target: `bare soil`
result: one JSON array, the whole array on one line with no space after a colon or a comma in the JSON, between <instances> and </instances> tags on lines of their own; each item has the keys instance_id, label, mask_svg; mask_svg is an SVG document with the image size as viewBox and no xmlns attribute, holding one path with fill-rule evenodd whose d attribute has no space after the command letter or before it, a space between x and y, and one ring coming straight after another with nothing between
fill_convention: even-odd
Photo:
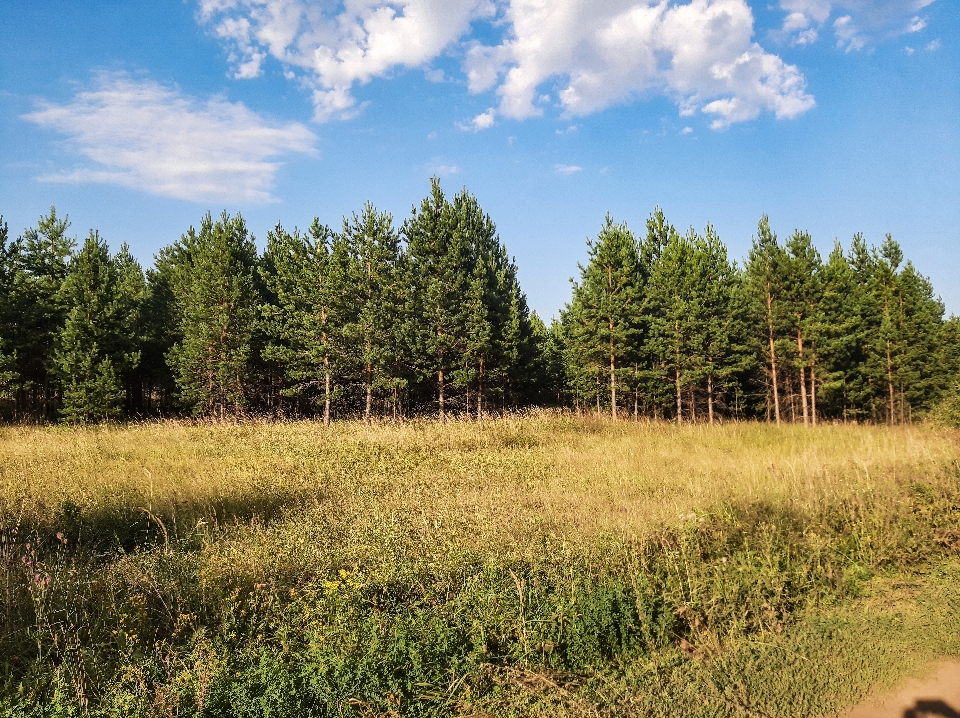
<instances>
[{"instance_id":1,"label":"bare soil","mask_svg":"<svg viewBox=\"0 0 960 718\"><path fill-rule=\"evenodd\" d=\"M926 678L914 678L905 682L891 692L871 699L842 714L840 718L960 718L960 661L952 661L934 666Z\"/></svg>"}]
</instances>

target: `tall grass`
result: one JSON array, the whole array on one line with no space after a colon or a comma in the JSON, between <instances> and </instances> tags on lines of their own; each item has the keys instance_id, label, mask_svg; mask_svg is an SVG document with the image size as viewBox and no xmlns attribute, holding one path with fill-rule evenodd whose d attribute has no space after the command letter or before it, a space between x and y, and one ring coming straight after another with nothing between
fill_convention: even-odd
<instances>
[{"instance_id":1,"label":"tall grass","mask_svg":"<svg viewBox=\"0 0 960 718\"><path fill-rule=\"evenodd\" d=\"M960 489L957 434L923 427L775 427L753 424L684 427L537 416L476 423L199 425L163 423L121 427L0 430L0 531L4 609L0 649L5 684L0 704L13 714L239 715L470 714L498 704L504 694L531 683L551 684L576 709L576 687L585 675L621 676L640 662L674 656L695 661L721 655L741 637L781 636L804 611L854 598L874 572L935 561L959 545Z\"/></svg>"}]
</instances>

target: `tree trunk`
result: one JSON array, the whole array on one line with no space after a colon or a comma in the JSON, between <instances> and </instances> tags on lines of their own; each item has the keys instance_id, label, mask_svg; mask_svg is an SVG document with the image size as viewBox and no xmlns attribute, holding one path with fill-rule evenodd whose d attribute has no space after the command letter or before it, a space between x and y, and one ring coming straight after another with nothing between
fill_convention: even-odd
<instances>
[{"instance_id":1,"label":"tree trunk","mask_svg":"<svg viewBox=\"0 0 960 718\"><path fill-rule=\"evenodd\" d=\"M392 405L393 422L396 423L397 419L397 400L398 390L396 386L394 386L393 391L393 407Z\"/></svg>"},{"instance_id":2,"label":"tree trunk","mask_svg":"<svg viewBox=\"0 0 960 718\"><path fill-rule=\"evenodd\" d=\"M772 384L773 390L775 421L778 426L781 422L781 417L778 390L777 372L773 326L772 303L772 297L769 285L767 285L766 297L767 301L768 334L769 338Z\"/></svg>"},{"instance_id":3,"label":"tree trunk","mask_svg":"<svg viewBox=\"0 0 960 718\"><path fill-rule=\"evenodd\" d=\"M611 405L611 411L613 420L617 420L617 399L616 392L615 369L614 345L611 337L610 346L610 383ZM612 329L612 321L611 323L611 331Z\"/></svg>"},{"instance_id":4,"label":"tree trunk","mask_svg":"<svg viewBox=\"0 0 960 718\"><path fill-rule=\"evenodd\" d=\"M797 335L798 357L798 364L800 384L803 422L806 427L809 423L806 383L806 373L804 365L803 351L802 332L798 330Z\"/></svg>"},{"instance_id":5,"label":"tree trunk","mask_svg":"<svg viewBox=\"0 0 960 718\"><path fill-rule=\"evenodd\" d=\"M442 369L438 371L439 404L440 421L445 423L445 413L444 378Z\"/></svg>"},{"instance_id":6,"label":"tree trunk","mask_svg":"<svg viewBox=\"0 0 960 718\"><path fill-rule=\"evenodd\" d=\"M886 353L887 361L887 367L889 394L889 424L893 426L895 418L895 392L892 367L892 359L890 346L890 342L888 340Z\"/></svg>"},{"instance_id":7,"label":"tree trunk","mask_svg":"<svg viewBox=\"0 0 960 718\"><path fill-rule=\"evenodd\" d=\"M713 388L712 374L708 374L707 379L707 388L708 410L708 421L710 425L714 425L714 411Z\"/></svg>"},{"instance_id":8,"label":"tree trunk","mask_svg":"<svg viewBox=\"0 0 960 718\"><path fill-rule=\"evenodd\" d=\"M676 404L677 412L677 424L682 426L682 408L681 385L681 377L679 368L675 368L675 373Z\"/></svg>"},{"instance_id":9,"label":"tree trunk","mask_svg":"<svg viewBox=\"0 0 960 718\"><path fill-rule=\"evenodd\" d=\"M676 340L675 349L675 388L676 394L677 422L678 426L682 424L682 408L680 362L679 327L678 322L675 322L675 336Z\"/></svg>"},{"instance_id":10,"label":"tree trunk","mask_svg":"<svg viewBox=\"0 0 960 718\"><path fill-rule=\"evenodd\" d=\"M811 411L811 420L813 426L817 426L817 405L816 398L817 394L816 385L816 373L815 369L816 365L816 361L815 357L816 353L816 349L814 347L814 358L812 361L810 369L810 389Z\"/></svg>"},{"instance_id":11,"label":"tree trunk","mask_svg":"<svg viewBox=\"0 0 960 718\"><path fill-rule=\"evenodd\" d=\"M372 365L368 362L366 369L366 393L365 416L365 421L369 423L371 420L372 398Z\"/></svg>"},{"instance_id":12,"label":"tree trunk","mask_svg":"<svg viewBox=\"0 0 960 718\"><path fill-rule=\"evenodd\" d=\"M483 404L483 388L484 366L484 360L481 358L479 366L478 391L477 398L477 416L478 420L482 420Z\"/></svg>"},{"instance_id":13,"label":"tree trunk","mask_svg":"<svg viewBox=\"0 0 960 718\"><path fill-rule=\"evenodd\" d=\"M691 383L689 387L689 396L691 419L692 424L697 422L696 414L695 395L694 385Z\"/></svg>"},{"instance_id":14,"label":"tree trunk","mask_svg":"<svg viewBox=\"0 0 960 718\"><path fill-rule=\"evenodd\" d=\"M325 375L325 390L324 413L324 424L329 427L331 420L330 412L331 404L331 377L329 369L329 358L325 357L324 359Z\"/></svg>"},{"instance_id":15,"label":"tree trunk","mask_svg":"<svg viewBox=\"0 0 960 718\"><path fill-rule=\"evenodd\" d=\"M787 387L787 398L790 410L790 419L791 423L796 423L796 400L791 378L788 374L785 380Z\"/></svg>"}]
</instances>

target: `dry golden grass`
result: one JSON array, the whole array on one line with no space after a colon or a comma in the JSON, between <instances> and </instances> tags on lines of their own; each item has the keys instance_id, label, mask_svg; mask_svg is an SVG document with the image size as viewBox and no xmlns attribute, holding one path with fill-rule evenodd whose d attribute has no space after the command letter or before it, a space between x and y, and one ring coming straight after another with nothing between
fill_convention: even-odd
<instances>
[{"instance_id":1,"label":"dry golden grass","mask_svg":"<svg viewBox=\"0 0 960 718\"><path fill-rule=\"evenodd\" d=\"M426 523L466 524L489 536L521 532L533 522L568 535L608 533L634 537L693 513L726 503L760 501L805 507L886 492L899 484L933 476L959 459L958 433L923 426L899 427L836 425L809 429L799 426L772 427L753 423L678 427L669 424L590 421L546 415L484 422L383 424L344 423L328 428L314 422L278 424L202 425L169 422L105 428L7 428L0 431L0 515L44 520L67 501L85 510L101 507L145 508L159 516L182 514L222 523L235 514L248 518L295 505L327 503L346 513L397 511Z\"/></svg>"}]
</instances>

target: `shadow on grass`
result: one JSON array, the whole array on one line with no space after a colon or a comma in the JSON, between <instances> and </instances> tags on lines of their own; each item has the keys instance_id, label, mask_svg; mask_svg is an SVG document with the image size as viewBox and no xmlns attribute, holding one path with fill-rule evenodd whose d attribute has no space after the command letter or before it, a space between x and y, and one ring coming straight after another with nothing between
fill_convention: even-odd
<instances>
[{"instance_id":1,"label":"shadow on grass","mask_svg":"<svg viewBox=\"0 0 960 718\"><path fill-rule=\"evenodd\" d=\"M253 522L263 525L273 523L291 509L328 500L330 495L326 491L277 493L252 492L200 501L165 502L163 506L151 506L149 501L131 501L95 506L82 506L67 499L46 516L30 517L0 514L0 536L6 544L30 544L40 557L53 552L101 556L106 559L117 553L127 553L176 543L182 548L188 548L201 537L203 528L219 528Z\"/></svg>"}]
</instances>

